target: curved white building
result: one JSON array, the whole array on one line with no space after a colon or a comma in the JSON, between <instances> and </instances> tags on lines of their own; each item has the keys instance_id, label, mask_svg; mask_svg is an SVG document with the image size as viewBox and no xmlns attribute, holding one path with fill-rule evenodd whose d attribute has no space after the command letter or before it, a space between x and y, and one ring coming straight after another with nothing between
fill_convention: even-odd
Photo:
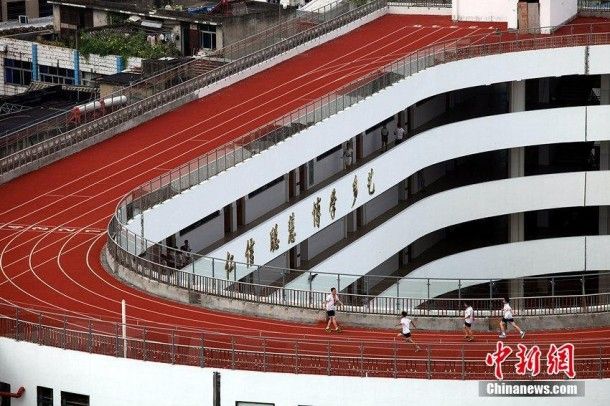
<instances>
[{"instance_id":1,"label":"curved white building","mask_svg":"<svg viewBox=\"0 0 610 406\"><path fill-rule=\"evenodd\" d=\"M0 151L0 282L0 397L10 405L207 404L216 406L368 404L424 401L433 404L508 404L516 399L480 395L494 375L485 360L495 349L501 297L511 297L517 320L528 333L521 343L546 349L552 344L575 343L575 376L587 387L584 397L556 398L559 404L606 405L610 399L610 312L610 236L610 6L591 0L488 1L468 0L373 1L357 5L325 6L334 12L301 13L286 23L302 28L293 38L274 38L267 32L213 55L224 66L200 76L174 72L156 82L146 82L123 92L127 106L63 132L44 124ZM325 332L323 304L331 287L336 287L342 302L338 320L346 325L343 335ZM418 319L412 336L425 350L416 353L391 331L401 310ZM476 342L464 343L461 331L464 302L474 303ZM505 342L516 349L505 365L506 380L531 379L515 370L517 336ZM231 60L232 51L253 47L249 57ZM565 376L545 370L534 379L559 380ZM541 405L549 399L526 397L523 403Z\"/></svg>"}]
</instances>

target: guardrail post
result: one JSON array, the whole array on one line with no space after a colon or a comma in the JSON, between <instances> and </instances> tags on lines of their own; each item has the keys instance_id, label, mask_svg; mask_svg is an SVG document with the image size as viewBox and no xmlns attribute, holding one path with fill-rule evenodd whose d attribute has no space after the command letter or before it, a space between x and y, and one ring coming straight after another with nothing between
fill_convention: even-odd
<instances>
[{"instance_id":1,"label":"guardrail post","mask_svg":"<svg viewBox=\"0 0 610 406\"><path fill-rule=\"evenodd\" d=\"M66 316L64 316L63 321L63 327L62 344L62 348L65 349L66 349L67 336L67 323Z\"/></svg>"},{"instance_id":2,"label":"guardrail post","mask_svg":"<svg viewBox=\"0 0 610 406\"><path fill-rule=\"evenodd\" d=\"M38 338L38 344L41 345L43 344L42 333L43 329L42 324L42 315L43 314L39 313L38 318L38 335L37 340Z\"/></svg>"},{"instance_id":3,"label":"guardrail post","mask_svg":"<svg viewBox=\"0 0 610 406\"><path fill-rule=\"evenodd\" d=\"M363 343L361 343L360 346L360 372L361 377L363 377L365 376L364 367L364 350Z\"/></svg>"},{"instance_id":4,"label":"guardrail post","mask_svg":"<svg viewBox=\"0 0 610 406\"><path fill-rule=\"evenodd\" d=\"M91 320L89 320L88 325L88 349L89 353L92 353L93 343L92 327L92 323Z\"/></svg>"},{"instance_id":5,"label":"guardrail post","mask_svg":"<svg viewBox=\"0 0 610 406\"><path fill-rule=\"evenodd\" d=\"M117 323L115 323L115 347L116 351L115 356L118 357L119 357L120 352L119 343L119 324Z\"/></svg>"},{"instance_id":6,"label":"guardrail post","mask_svg":"<svg viewBox=\"0 0 610 406\"><path fill-rule=\"evenodd\" d=\"M205 367L205 336L203 333L201 336L200 355L200 367L203 368Z\"/></svg>"},{"instance_id":7,"label":"guardrail post","mask_svg":"<svg viewBox=\"0 0 610 406\"><path fill-rule=\"evenodd\" d=\"M493 282L491 279L489 282L489 305L490 317L493 310Z\"/></svg>"},{"instance_id":8,"label":"guardrail post","mask_svg":"<svg viewBox=\"0 0 610 406\"><path fill-rule=\"evenodd\" d=\"M295 345L295 374L298 374L298 362L299 358L298 345L298 340L296 340Z\"/></svg>"},{"instance_id":9,"label":"guardrail post","mask_svg":"<svg viewBox=\"0 0 610 406\"><path fill-rule=\"evenodd\" d=\"M599 379L603 379L603 375L602 352L602 348L600 344L599 351L599 365L598 363L599 369Z\"/></svg>"},{"instance_id":10,"label":"guardrail post","mask_svg":"<svg viewBox=\"0 0 610 406\"><path fill-rule=\"evenodd\" d=\"M172 330L171 341L171 358L172 364L174 364L176 363L176 359L175 336L175 329Z\"/></svg>"},{"instance_id":11,"label":"guardrail post","mask_svg":"<svg viewBox=\"0 0 610 406\"><path fill-rule=\"evenodd\" d=\"M332 372L331 367L331 354L330 343L330 339L327 343L327 375L329 375L330 376Z\"/></svg>"},{"instance_id":12,"label":"guardrail post","mask_svg":"<svg viewBox=\"0 0 610 406\"><path fill-rule=\"evenodd\" d=\"M430 279L427 279L427 302L426 300L427 313L429 316L430 312Z\"/></svg>"},{"instance_id":13,"label":"guardrail post","mask_svg":"<svg viewBox=\"0 0 610 406\"><path fill-rule=\"evenodd\" d=\"M464 347L462 344L461 349L461 379L464 380L465 380L466 375L465 366L465 360Z\"/></svg>"},{"instance_id":14,"label":"guardrail post","mask_svg":"<svg viewBox=\"0 0 610 406\"><path fill-rule=\"evenodd\" d=\"M143 343L142 349L142 353L143 361L146 361L147 359L146 340L146 329L144 326L143 331L143 339L142 343Z\"/></svg>"},{"instance_id":15,"label":"guardrail post","mask_svg":"<svg viewBox=\"0 0 610 406\"><path fill-rule=\"evenodd\" d=\"M266 372L267 368L267 349L266 338L263 338L263 362L262 369L263 367L263 372Z\"/></svg>"},{"instance_id":16,"label":"guardrail post","mask_svg":"<svg viewBox=\"0 0 610 406\"><path fill-rule=\"evenodd\" d=\"M430 345L428 345L427 350L427 378L430 379L432 378L431 361L431 352Z\"/></svg>"},{"instance_id":17,"label":"guardrail post","mask_svg":"<svg viewBox=\"0 0 610 406\"><path fill-rule=\"evenodd\" d=\"M15 340L18 341L19 341L19 308L16 307L15 326Z\"/></svg>"},{"instance_id":18,"label":"guardrail post","mask_svg":"<svg viewBox=\"0 0 610 406\"><path fill-rule=\"evenodd\" d=\"M231 340L231 369L235 370L235 337L232 337Z\"/></svg>"},{"instance_id":19,"label":"guardrail post","mask_svg":"<svg viewBox=\"0 0 610 406\"><path fill-rule=\"evenodd\" d=\"M393 377L396 378L397 378L398 373L397 368L397 345L396 340L394 340L393 345Z\"/></svg>"}]
</instances>

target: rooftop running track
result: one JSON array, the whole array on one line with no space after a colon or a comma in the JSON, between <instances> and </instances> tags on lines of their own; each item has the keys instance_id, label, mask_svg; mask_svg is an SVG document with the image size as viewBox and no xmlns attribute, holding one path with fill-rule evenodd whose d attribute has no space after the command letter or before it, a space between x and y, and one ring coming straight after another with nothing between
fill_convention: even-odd
<instances>
[{"instance_id":1,"label":"rooftop running track","mask_svg":"<svg viewBox=\"0 0 610 406\"><path fill-rule=\"evenodd\" d=\"M179 326L178 343L197 345L201 332L207 333L206 345L226 348L230 345L260 353L263 344L266 351L279 353L275 370L296 371L282 355L293 353L319 355L324 359L332 347L332 356L347 355L383 356L393 353L415 360L425 358L426 351L415 354L412 347L394 344L396 332L351 328L339 335L325 333L321 325L302 325L222 313L158 298L125 285L106 272L100 261L100 253L106 241L105 230L119 199L140 184L262 125L379 67L435 42L479 35L481 41L506 25L491 23L452 23L447 17L386 15L347 34L229 87L60 161L0 186L0 304L16 305L47 313L44 324L54 323L50 314L68 315L71 325L78 325L78 317L115 322L120 322L122 298L128 303L128 323L149 327L148 340L168 341L167 329ZM597 344L607 343L610 327L595 330L528 333L526 341L530 343L575 341L581 343L580 355L599 356ZM430 346L434 359L459 359L463 341L460 333L417 331L414 335L420 345ZM481 365L485 351L493 350L496 334L479 334L475 343L465 345L468 356ZM246 359L231 359L218 356L214 365L210 352L208 365L259 369ZM397 376L417 376L408 372L421 370L422 364L392 365L378 374L385 375L391 369L399 371ZM326 361L314 362L312 357L298 372L328 373ZM96 330L105 330L104 324L96 322ZM0 306L1 312L10 313L8 306ZM351 374L347 365L339 374Z\"/></svg>"}]
</instances>

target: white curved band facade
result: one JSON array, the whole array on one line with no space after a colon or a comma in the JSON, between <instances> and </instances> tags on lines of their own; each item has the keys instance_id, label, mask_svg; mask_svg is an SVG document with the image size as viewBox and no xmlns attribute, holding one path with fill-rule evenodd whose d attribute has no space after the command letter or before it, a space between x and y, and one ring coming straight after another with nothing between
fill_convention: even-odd
<instances>
[{"instance_id":1,"label":"white curved band facade","mask_svg":"<svg viewBox=\"0 0 610 406\"><path fill-rule=\"evenodd\" d=\"M338 113L187 191L145 211L143 223L138 213L128 224L128 228L137 235L142 233L141 223L144 225L144 237L149 240L158 241L193 223L310 160L421 100L449 91L488 84L542 77L569 75L598 74L610 72L610 45L549 49L494 55L457 61L432 67L407 78Z\"/></svg>"},{"instance_id":2,"label":"white curved band facade","mask_svg":"<svg viewBox=\"0 0 610 406\"><path fill-rule=\"evenodd\" d=\"M503 244L466 251L438 259L416 269L398 283L390 287L378 296L427 298L427 281L411 279L414 278L464 278L459 283L462 288L477 284L477 282L469 279L485 279L492 275L493 279L511 279L548 274L590 271L604 271L610 269L610 236L600 235L544 239ZM430 280L430 296L434 297L458 289L458 281L440 281Z\"/></svg>"},{"instance_id":3,"label":"white curved band facade","mask_svg":"<svg viewBox=\"0 0 610 406\"><path fill-rule=\"evenodd\" d=\"M246 262L243 257L247 239L252 238L259 244L256 253L256 263L266 263L293 246L310 237L332 222L328 209L329 201L332 190L336 190L337 199L335 219L339 219L420 170L434 164L455 158L488 151L533 145L600 140L610 140L610 106L594 106L553 109L498 115L464 121L435 128L411 138L360 168L346 175L322 189L311 197L298 202L210 253L211 257L222 258L229 252L233 253L238 261ZM315 197L322 198L321 228L314 228L311 213ZM268 248L269 232L275 224L279 225L280 250L273 252ZM288 235L287 222L291 213L295 213L297 235L294 243L287 245ZM202 274L211 275L209 259L197 262L195 272ZM369 195L367 189L367 176L370 169L374 169L375 194ZM356 203L353 207L352 187L354 176L358 177L359 191ZM327 264L325 268L315 268L328 272L348 272L344 266L332 267ZM249 269L238 267L236 274L237 280L249 273Z\"/></svg>"},{"instance_id":4,"label":"white curved band facade","mask_svg":"<svg viewBox=\"0 0 610 406\"><path fill-rule=\"evenodd\" d=\"M610 205L610 171L598 171L594 172L578 172L522 177L488 182L457 188L430 196L412 205L311 269L310 272L325 272L330 269L335 271L357 275L363 275L421 237L440 229L465 222L494 216L538 210L570 207ZM336 279L321 274L313 280L311 287L315 290L325 290L336 283ZM305 275L289 283L286 287L297 289L309 289L310 286Z\"/></svg>"}]
</instances>

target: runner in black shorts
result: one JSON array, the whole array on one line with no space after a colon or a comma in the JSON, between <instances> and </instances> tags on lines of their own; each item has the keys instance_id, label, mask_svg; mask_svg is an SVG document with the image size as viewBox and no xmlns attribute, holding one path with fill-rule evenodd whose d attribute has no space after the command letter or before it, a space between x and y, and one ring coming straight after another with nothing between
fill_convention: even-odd
<instances>
[{"instance_id":1,"label":"runner in black shorts","mask_svg":"<svg viewBox=\"0 0 610 406\"><path fill-rule=\"evenodd\" d=\"M501 334L498 336L501 338L506 338L506 329L509 324L513 326L519 333L521 338L524 338L526 332L523 330L514 322L512 309L510 305L510 299L506 296L503 300L503 317L500 323Z\"/></svg>"},{"instance_id":2,"label":"runner in black shorts","mask_svg":"<svg viewBox=\"0 0 610 406\"><path fill-rule=\"evenodd\" d=\"M337 325L336 318L336 305L342 305L342 303L339 299L335 288L333 287L330 294L326 298L325 302L328 322L325 330L328 332L332 331L330 327L331 323L334 325L334 332L340 332L341 328Z\"/></svg>"},{"instance_id":3,"label":"runner in black shorts","mask_svg":"<svg viewBox=\"0 0 610 406\"><path fill-rule=\"evenodd\" d=\"M413 324L413 327L416 328L415 324L412 320L407 317L407 312L403 311L401 314L401 319L398 325L402 327L402 332L396 336L403 336L405 340L409 343L413 344L416 348L415 352L419 351L420 347L415 343L411 337L410 324Z\"/></svg>"}]
</instances>

